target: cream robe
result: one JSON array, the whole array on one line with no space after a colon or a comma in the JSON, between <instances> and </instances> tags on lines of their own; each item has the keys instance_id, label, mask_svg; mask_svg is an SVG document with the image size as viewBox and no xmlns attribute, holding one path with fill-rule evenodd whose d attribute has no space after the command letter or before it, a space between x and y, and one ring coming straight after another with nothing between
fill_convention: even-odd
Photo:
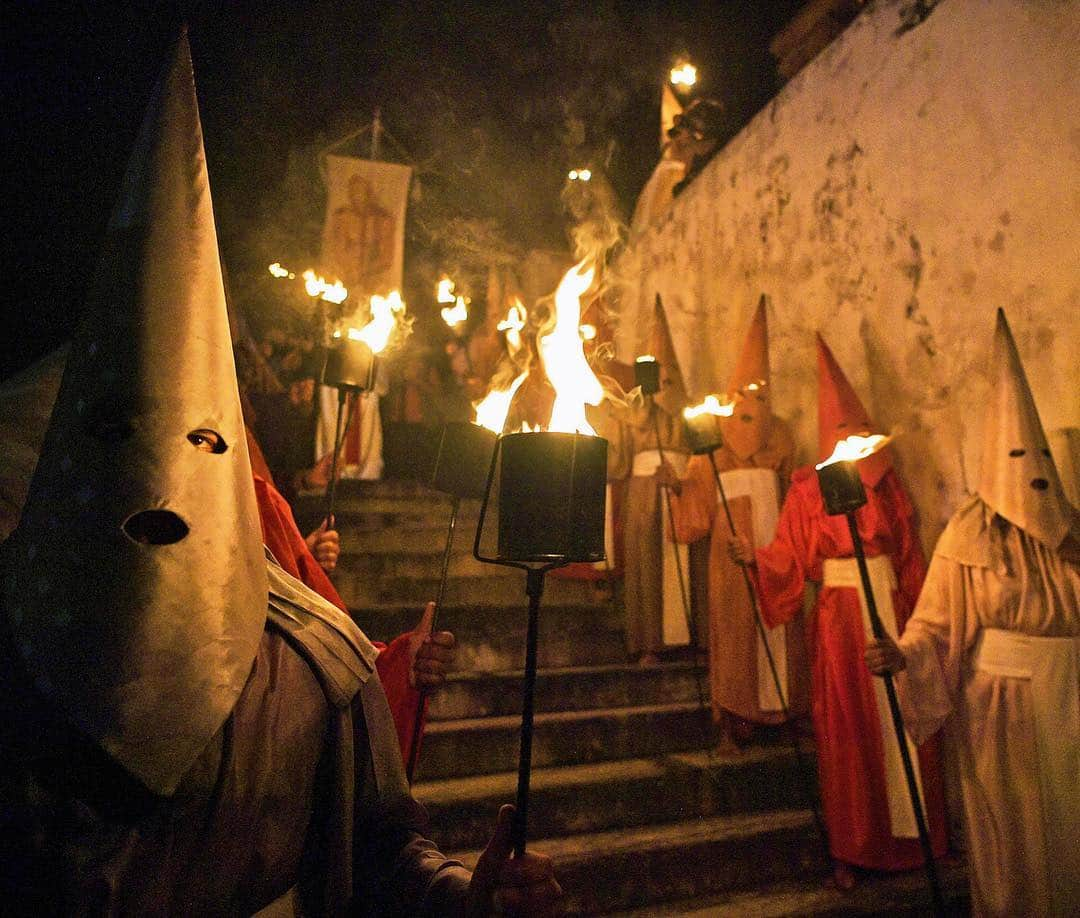
<instances>
[{"instance_id":1,"label":"cream robe","mask_svg":"<svg viewBox=\"0 0 1080 918\"><path fill-rule=\"evenodd\" d=\"M933 733L950 715L959 757L974 914L991 916L1073 915L1080 906L1080 729L1077 715L1079 690L1075 662L1080 654L1080 566L993 513L982 500L975 496L956 513L939 542L914 613L899 643L909 665L896 681L908 728L917 741ZM987 637L989 629L1001 629L989 636L1008 639L1022 635L1050 641L1027 640L1033 668L1016 652L1007 660ZM1072 659L1072 667L1059 667L1047 682L1029 674L1050 657Z\"/></svg>"}]
</instances>

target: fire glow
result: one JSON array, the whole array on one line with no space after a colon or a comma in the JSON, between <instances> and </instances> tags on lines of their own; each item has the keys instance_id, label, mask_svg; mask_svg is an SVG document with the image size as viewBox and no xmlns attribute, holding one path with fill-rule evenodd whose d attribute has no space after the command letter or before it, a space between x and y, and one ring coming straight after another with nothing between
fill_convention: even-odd
<instances>
[{"instance_id":1,"label":"fire glow","mask_svg":"<svg viewBox=\"0 0 1080 918\"><path fill-rule=\"evenodd\" d=\"M584 271L584 261L567 271L555 293L556 314L554 327L551 333L540 338L540 354L546 374L555 392L551 418L547 427L548 431L597 435L585 416L585 405L599 405L604 395L602 386L587 362L579 329L581 313L580 297L591 287L595 273L594 267Z\"/></svg>"},{"instance_id":2,"label":"fire glow","mask_svg":"<svg viewBox=\"0 0 1080 918\"><path fill-rule=\"evenodd\" d=\"M492 431L497 434L502 434L510 406L516 393L527 377L528 373L522 373L514 379L507 389L493 389L479 402L475 406L476 416L475 423Z\"/></svg>"},{"instance_id":3,"label":"fire glow","mask_svg":"<svg viewBox=\"0 0 1080 918\"><path fill-rule=\"evenodd\" d=\"M682 62L670 71L670 81L673 86L678 87L683 87L688 89L696 84L697 80L697 68L689 62Z\"/></svg>"},{"instance_id":4,"label":"fire glow","mask_svg":"<svg viewBox=\"0 0 1080 918\"><path fill-rule=\"evenodd\" d=\"M348 297L348 291L340 281L336 280L332 283L328 283L324 278L316 274L311 268L302 273L307 294L313 298L319 298L334 304L340 304Z\"/></svg>"},{"instance_id":5,"label":"fire glow","mask_svg":"<svg viewBox=\"0 0 1080 918\"><path fill-rule=\"evenodd\" d=\"M732 417L734 410L734 403L726 401L722 403L716 395L707 395L701 404L684 408L684 417L688 420L707 415L718 417Z\"/></svg>"},{"instance_id":6,"label":"fire glow","mask_svg":"<svg viewBox=\"0 0 1080 918\"><path fill-rule=\"evenodd\" d=\"M506 332L506 340L509 353L512 358L521 348L523 344L521 333L526 324L527 314L524 305L516 297L514 302L510 307L505 318L496 325L497 330Z\"/></svg>"},{"instance_id":7,"label":"fire glow","mask_svg":"<svg viewBox=\"0 0 1080 918\"><path fill-rule=\"evenodd\" d=\"M848 461L852 462L864 459L877 452L888 443L891 438L886 435L874 434L868 436L852 435L837 443L831 456L819 464L815 465L815 469L820 470L825 467L838 462Z\"/></svg>"},{"instance_id":8,"label":"fire glow","mask_svg":"<svg viewBox=\"0 0 1080 918\"><path fill-rule=\"evenodd\" d=\"M351 340L360 341L366 344L375 355L385 350L395 330L405 327L404 318L406 305L402 299L399 291L395 290L386 297L376 295L370 298L370 307L371 319L363 328L348 327L346 336ZM341 332L335 332L335 337L341 337Z\"/></svg>"}]
</instances>

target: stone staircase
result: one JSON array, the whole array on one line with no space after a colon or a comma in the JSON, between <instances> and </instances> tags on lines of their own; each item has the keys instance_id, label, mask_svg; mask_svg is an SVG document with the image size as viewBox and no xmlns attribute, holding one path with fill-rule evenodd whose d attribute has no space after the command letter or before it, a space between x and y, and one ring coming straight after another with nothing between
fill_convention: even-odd
<instances>
[{"instance_id":1,"label":"stone staircase","mask_svg":"<svg viewBox=\"0 0 1080 918\"><path fill-rule=\"evenodd\" d=\"M825 885L828 867L790 746L782 735L765 736L762 744L730 755L719 751L700 697L707 688L702 670L686 658L643 669L625 661L621 610L590 584L547 576L541 605L528 844L552 856L572 914L685 915L869 915L929 913L922 873L866 881L852 894L840 894ZM527 605L524 573L479 563L471 556L479 502L462 502L439 627L455 632L459 649L457 670L431 705L414 791L430 812L432 838L471 867L488 838L499 806L515 798ZM449 499L412 482L344 482L339 488L337 519L344 551L333 580L360 624L372 638L387 639L413 627L424 602L436 594L450 510ZM953 907L962 915L966 907L965 879L959 866L942 871ZM302 529L318 521L318 500L297 507Z\"/></svg>"}]
</instances>

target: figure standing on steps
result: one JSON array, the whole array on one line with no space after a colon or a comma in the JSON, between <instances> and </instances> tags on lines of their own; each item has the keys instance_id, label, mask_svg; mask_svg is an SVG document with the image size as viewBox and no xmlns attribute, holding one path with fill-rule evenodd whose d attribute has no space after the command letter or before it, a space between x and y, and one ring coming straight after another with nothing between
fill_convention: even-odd
<instances>
[{"instance_id":1,"label":"figure standing on steps","mask_svg":"<svg viewBox=\"0 0 1080 918\"><path fill-rule=\"evenodd\" d=\"M4 544L0 568L0 896L8 914L254 914L269 906L275 915L490 915L499 899L507 910L554 915L561 895L548 859L534 853L511 859L509 808L501 810L494 835L472 876L422 836L419 807L408 794L370 643L344 614L266 559L257 532L257 510L237 388L187 36L182 37L151 103L107 231L104 256L70 353L18 529Z\"/></svg>"},{"instance_id":2,"label":"figure standing on steps","mask_svg":"<svg viewBox=\"0 0 1080 918\"><path fill-rule=\"evenodd\" d=\"M663 466L658 480L671 487L676 534L680 542L688 543L709 538L708 577L708 616L710 691L714 721L723 726L725 735L739 746L749 741L756 725L781 723L785 704L792 717L806 713L810 696L802 613L797 614L786 625L766 632L784 698L781 704L760 634L756 613L741 570L728 551L731 531L720 500L710 457L699 455L691 457L685 477L679 478L668 463ZM769 544L775 534L781 499L792 472L794 441L787 424L771 412L766 308L764 296L759 304L726 393L735 403L732 416L721 419L722 445L713 455L737 532L747 535L757 548Z\"/></svg>"},{"instance_id":3,"label":"figure standing on steps","mask_svg":"<svg viewBox=\"0 0 1080 918\"><path fill-rule=\"evenodd\" d=\"M628 655L643 665L655 665L665 645L665 628L686 635L682 586L689 588L686 549L677 545L671 532L665 493L656 476L663 457L679 471L684 471L688 457L684 444L681 413L686 404L685 389L663 309L658 299L649 346L660 367L660 391L643 405L629 405L624 411L617 447L618 457L610 468L619 467L628 478L622 512L624 588Z\"/></svg>"},{"instance_id":4,"label":"figure standing on steps","mask_svg":"<svg viewBox=\"0 0 1080 918\"><path fill-rule=\"evenodd\" d=\"M811 705L819 760L819 782L837 886L850 889L856 882L855 868L888 871L914 869L923 863L914 816L882 684L870 676L861 658L870 633L852 541L845 517L827 515L813 467L797 468L782 508L774 542L755 551L746 539L731 543L733 558L752 564L763 616L771 627L790 621L802 610L806 582L820 585L808 628L812 663ZM885 449L858 463L868 502L854 514L866 554L877 607L884 622L902 633L925 576L925 561L918 539L913 507ZM867 413L821 337L817 337L819 385L818 408L820 459L829 458L836 443L852 435L868 435L874 430ZM941 856L947 846L937 739L930 738L912 756L919 774L934 855Z\"/></svg>"},{"instance_id":5,"label":"figure standing on steps","mask_svg":"<svg viewBox=\"0 0 1080 918\"><path fill-rule=\"evenodd\" d=\"M1075 914L1080 902L1080 514L1066 499L1005 315L999 310L984 431L979 490L959 507L939 540L915 611L899 641L885 640L868 645L865 660L873 673L894 672L908 727L917 740L950 723L956 737L974 914L984 916L1062 916Z\"/></svg>"}]
</instances>

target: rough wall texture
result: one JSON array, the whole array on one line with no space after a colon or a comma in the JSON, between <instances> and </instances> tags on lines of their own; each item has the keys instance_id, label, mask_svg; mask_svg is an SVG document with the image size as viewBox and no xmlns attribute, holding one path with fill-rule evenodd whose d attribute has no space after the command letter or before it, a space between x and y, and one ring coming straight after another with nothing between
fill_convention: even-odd
<instances>
[{"instance_id":1,"label":"rough wall texture","mask_svg":"<svg viewBox=\"0 0 1080 918\"><path fill-rule=\"evenodd\" d=\"M1003 307L1015 333L1046 429L1080 425L1080 57L1080 3L1069 0L942 0L924 21L902 30L911 3L878 0L788 85L673 203L663 221L633 241L618 266L623 288L617 349L623 360L641 352L655 292L662 294L692 398L723 389L760 293L768 293L774 409L793 423L804 462L814 459L817 446L814 332L820 330L880 427L900 430L897 463L918 504L928 548L965 492L977 480L981 410L996 307Z\"/></svg>"}]
</instances>

